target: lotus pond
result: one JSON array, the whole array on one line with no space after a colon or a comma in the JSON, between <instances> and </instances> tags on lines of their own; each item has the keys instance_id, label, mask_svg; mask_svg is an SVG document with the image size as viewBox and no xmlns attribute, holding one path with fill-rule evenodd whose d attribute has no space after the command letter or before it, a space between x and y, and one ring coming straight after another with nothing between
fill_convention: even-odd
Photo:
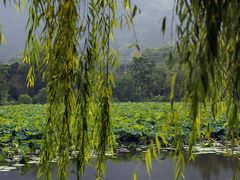
<instances>
[{"instance_id":1,"label":"lotus pond","mask_svg":"<svg viewBox=\"0 0 240 180\"><path fill-rule=\"evenodd\" d=\"M186 143L191 129L191 120L188 115L189 114L185 104L181 103L175 103L176 115L178 119L174 122L171 121L170 104L168 103L114 103L112 113L113 130L116 136L117 145L131 146L133 149L140 145L147 145L150 139L159 135L160 132L170 144L173 139L174 133L174 123L178 123L181 127L180 134L182 141ZM41 146L43 135L43 130L46 124L46 114L47 105L13 105L9 106L0 106L0 145L1 149L0 154L6 157L12 156L16 153L21 154L38 153ZM217 140L221 139L224 140L225 134L225 127L227 123L225 113L219 113L216 118L216 120L213 119L210 109L210 107L201 113L201 123L202 135L204 136L205 127L210 127L211 137Z\"/></svg>"},{"instance_id":2,"label":"lotus pond","mask_svg":"<svg viewBox=\"0 0 240 180\"><path fill-rule=\"evenodd\" d=\"M174 108L177 121L171 121L170 103L132 103L114 103L111 117L112 119L113 131L116 137L116 155L121 154L125 154L122 156L117 156L117 160L112 158L107 161L107 165L106 180L128 179L132 179L133 173L136 170L139 179L174 179L174 161L169 155L165 156L161 156L160 162L153 161L153 170L149 178L146 170L144 157L138 154L147 149L150 141L157 136L160 136L162 140L166 141L170 146L165 148L171 151L171 143L174 138L174 128L177 122L179 129L179 135L183 143L187 146L190 130L191 132L191 121L186 104L180 103L175 103ZM0 179L24 179L28 180L36 178L36 165L41 148L45 124L46 126L47 105L12 105L10 106L0 106ZM223 109L213 118L210 107L202 110L201 115L201 135L203 142L207 136L211 137L209 142L198 145L194 149L195 154L198 154L194 162L186 162L186 168L185 175L186 179L216 179L226 179L231 178L239 165L236 157L223 156L230 153L239 156L240 148L236 146L233 152L226 149L225 140L227 119L224 106L219 107ZM82 178L87 180L94 179L94 170L90 165L86 171L86 175ZM69 179L75 179L74 173L71 173ZM135 155L125 155L133 152L139 155ZM73 167L70 164L69 168ZM54 173L57 170L53 169Z\"/></svg>"}]
</instances>

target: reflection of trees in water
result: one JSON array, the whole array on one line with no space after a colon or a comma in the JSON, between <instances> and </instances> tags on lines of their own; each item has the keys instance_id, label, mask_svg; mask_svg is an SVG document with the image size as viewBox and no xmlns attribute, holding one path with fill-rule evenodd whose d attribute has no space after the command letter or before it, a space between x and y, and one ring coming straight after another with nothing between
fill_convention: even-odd
<instances>
[{"instance_id":1,"label":"reflection of trees in water","mask_svg":"<svg viewBox=\"0 0 240 180\"><path fill-rule=\"evenodd\" d=\"M202 177L204 180L208 180L213 176L217 177L222 171L230 170L231 171L236 172L240 162L236 158L226 157L222 155L210 154L207 154L203 155L199 155L195 157L194 161L189 162L187 165L197 169L200 173Z\"/></svg>"},{"instance_id":2,"label":"reflection of trees in water","mask_svg":"<svg viewBox=\"0 0 240 180\"><path fill-rule=\"evenodd\" d=\"M239 169L240 165L240 161L235 158L227 157L221 155L211 154L207 154L205 155L199 155L195 157L194 161L186 163L186 169L191 171L198 172L202 179L207 180L213 179L217 179L226 172L226 173L231 172L235 172ZM145 170L145 162L144 158L146 153L126 153L114 158L106 158L110 161L108 165L110 166L124 163L125 169L123 167L123 170L133 167L138 167L137 163L141 163L143 170ZM16 171L22 176L28 174L32 174L37 175L37 167L32 164L27 164L23 167L18 167ZM173 168L171 163L173 162L170 154L163 151L159 158L160 160L169 160L171 165L170 168ZM76 171L73 166L74 162L73 158L69 166L71 173L75 175ZM96 161L93 159L88 166L91 170L94 169ZM158 166L160 162L153 161L153 166ZM53 169L53 174L56 174L56 167L53 163L54 168ZM166 161L161 165L161 168L166 167ZM0 166L7 166L12 164L0 164ZM129 165L130 162L134 162ZM88 174L89 176L89 172L87 170ZM116 168L115 166L112 167ZM91 175L92 171L90 174Z\"/></svg>"},{"instance_id":3,"label":"reflection of trees in water","mask_svg":"<svg viewBox=\"0 0 240 180\"><path fill-rule=\"evenodd\" d=\"M36 174L37 174L37 165L33 164L28 164L27 162L24 166L19 166L15 168L17 169L13 170L10 170L8 173L8 174L12 172L18 172L19 174L19 175L23 176L29 173ZM7 163L2 161L1 163L0 161L0 166L2 166L13 167L14 165L14 163Z\"/></svg>"}]
</instances>

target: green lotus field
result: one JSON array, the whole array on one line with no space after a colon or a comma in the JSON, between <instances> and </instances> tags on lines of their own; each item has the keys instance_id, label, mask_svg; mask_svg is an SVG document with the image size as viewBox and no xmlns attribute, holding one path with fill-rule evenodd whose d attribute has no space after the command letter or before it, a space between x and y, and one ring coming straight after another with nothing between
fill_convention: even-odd
<instances>
[{"instance_id":1,"label":"green lotus field","mask_svg":"<svg viewBox=\"0 0 240 180\"><path fill-rule=\"evenodd\" d=\"M184 103L174 103L174 115L172 112L170 103L133 103L129 102L127 103L114 103L112 109L112 125L114 133L116 137L116 147L124 146L133 148L133 150L140 146L147 146L151 140L157 136L161 137L162 141L165 141L164 144L170 144L179 135L183 143L187 145L191 128L191 120L189 114L188 105ZM38 154L41 149L41 145L44 134L44 128L46 124L47 109L47 105L12 105L8 106L0 106L0 141L1 151L0 153L2 158L9 158L17 154ZM218 113L214 119L209 107L206 108L202 108L202 112L198 115L201 121L199 132L199 139L207 139L224 140L226 132L227 118L225 113Z\"/></svg>"}]
</instances>

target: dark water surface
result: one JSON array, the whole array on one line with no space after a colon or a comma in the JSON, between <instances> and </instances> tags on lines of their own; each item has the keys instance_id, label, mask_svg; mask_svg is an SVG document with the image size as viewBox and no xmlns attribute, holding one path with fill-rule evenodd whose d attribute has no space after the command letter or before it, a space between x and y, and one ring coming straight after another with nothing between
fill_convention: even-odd
<instances>
[{"instance_id":1,"label":"dark water surface","mask_svg":"<svg viewBox=\"0 0 240 180\"><path fill-rule=\"evenodd\" d=\"M174 180L174 161L170 158L162 159L158 162L153 160L153 167L150 178L147 174L144 160L135 160L127 158L128 159L112 159L107 161L107 170L105 180L133 180L133 173L137 166L138 180ZM235 159L214 154L206 154L204 155L198 155L193 162L186 164L185 177L186 180L229 180L233 178L235 172L239 165L239 162ZM0 172L0 180L29 180L36 179L36 166L32 165L28 165L13 171L5 172ZM93 168L89 167L86 170L86 175L81 179L86 180L95 180L95 172ZM72 169L69 176L69 180L75 180L76 177ZM54 169L54 175L57 169ZM53 179L57 179L54 176Z\"/></svg>"}]
</instances>

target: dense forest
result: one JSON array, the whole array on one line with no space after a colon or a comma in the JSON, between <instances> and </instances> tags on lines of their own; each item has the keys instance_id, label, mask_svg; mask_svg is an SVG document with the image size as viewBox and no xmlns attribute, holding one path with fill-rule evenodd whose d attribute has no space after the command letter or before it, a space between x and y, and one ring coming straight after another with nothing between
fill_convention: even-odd
<instances>
[{"instance_id":1,"label":"dense forest","mask_svg":"<svg viewBox=\"0 0 240 180\"><path fill-rule=\"evenodd\" d=\"M28 66L18 62L16 62L10 65L4 64L0 65L0 85L1 83L0 90L0 104L16 104L20 99L20 103L26 103L28 104L33 102L36 103L46 103L47 94L45 87L46 87L46 83L39 74L36 78L36 84L37 85L32 88L27 88L26 83L27 71L28 73L29 68ZM39 94L45 94L42 100L40 100L39 96L43 96ZM22 98L27 99L22 101L21 100Z\"/></svg>"},{"instance_id":2,"label":"dense forest","mask_svg":"<svg viewBox=\"0 0 240 180\"><path fill-rule=\"evenodd\" d=\"M164 46L158 49L146 49L142 51L140 55L134 56L132 60L121 63L119 67L115 76L116 85L113 91L113 99L121 101L156 101L160 102L165 101L169 101L171 90L171 79L174 73L179 72L179 60L176 52L173 47L168 46ZM176 95L174 100L180 100L181 96L180 83L182 77L178 76L175 88ZM172 53L170 58L169 55L170 53Z\"/></svg>"},{"instance_id":3,"label":"dense forest","mask_svg":"<svg viewBox=\"0 0 240 180\"><path fill-rule=\"evenodd\" d=\"M113 97L114 101L127 102L125 101L140 102L148 101L164 102L170 101L171 85L171 79L173 74L179 71L179 62L176 51L173 47L166 45L156 49L147 48L140 53L137 53L132 59L119 61L121 62L116 68L114 76L115 82L115 86L113 86ZM25 103L46 103L47 96L45 79L44 81L38 73L36 76L34 88L27 88L26 81L27 75L29 68L27 65L19 62L14 63L9 65L5 64L0 65L1 77L0 81L1 85L0 96L0 100L1 104L14 104L19 101L19 97L24 95L24 97L29 96ZM181 78L179 72L175 88L175 100L181 100L181 91L180 84ZM171 52L171 57L168 56Z\"/></svg>"}]
</instances>

